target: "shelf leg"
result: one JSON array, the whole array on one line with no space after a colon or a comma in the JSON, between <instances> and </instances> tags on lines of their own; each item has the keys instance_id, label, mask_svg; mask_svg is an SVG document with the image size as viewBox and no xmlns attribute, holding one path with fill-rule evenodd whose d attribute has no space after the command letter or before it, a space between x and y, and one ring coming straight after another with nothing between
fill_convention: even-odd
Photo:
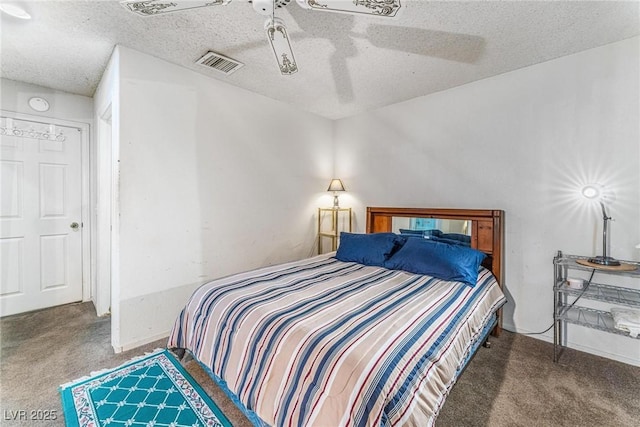
<instances>
[{"instance_id":1,"label":"shelf leg","mask_svg":"<svg viewBox=\"0 0 640 427\"><path fill-rule=\"evenodd\" d=\"M322 237L320 234L321 228L320 230L321 224L321 211L322 210L318 209L318 223L317 227L318 235L318 243L317 247L318 251L318 255L322 253Z\"/></svg>"},{"instance_id":2,"label":"shelf leg","mask_svg":"<svg viewBox=\"0 0 640 427\"><path fill-rule=\"evenodd\" d=\"M553 323L554 337L553 360L554 364L558 362L559 354L559 347L561 344L561 320L557 319L559 307L561 302L561 296L557 289L559 281L562 280L562 275L563 271L557 262L558 257L561 257L559 252L557 256L554 260L554 275L553 282L554 286L553 309Z\"/></svg>"},{"instance_id":3,"label":"shelf leg","mask_svg":"<svg viewBox=\"0 0 640 427\"><path fill-rule=\"evenodd\" d=\"M340 212L336 210L332 212L332 231L336 236L338 235L338 212ZM337 237L335 237L332 240L332 250L335 251L337 250Z\"/></svg>"}]
</instances>

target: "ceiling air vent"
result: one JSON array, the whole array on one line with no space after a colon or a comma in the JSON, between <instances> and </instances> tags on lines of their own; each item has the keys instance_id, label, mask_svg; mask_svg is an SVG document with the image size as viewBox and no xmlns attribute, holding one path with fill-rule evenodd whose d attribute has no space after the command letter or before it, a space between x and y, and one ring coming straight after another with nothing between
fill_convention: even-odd
<instances>
[{"instance_id":1,"label":"ceiling air vent","mask_svg":"<svg viewBox=\"0 0 640 427\"><path fill-rule=\"evenodd\" d=\"M196 61L196 64L199 64L210 69L212 69L227 75L231 74L243 66L245 64L211 51L210 51Z\"/></svg>"}]
</instances>

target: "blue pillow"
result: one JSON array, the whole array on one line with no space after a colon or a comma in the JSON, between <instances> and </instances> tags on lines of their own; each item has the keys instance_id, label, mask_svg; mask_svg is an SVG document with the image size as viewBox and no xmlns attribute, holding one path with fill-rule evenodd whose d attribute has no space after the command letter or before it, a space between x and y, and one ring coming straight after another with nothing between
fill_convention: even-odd
<instances>
[{"instance_id":1,"label":"blue pillow","mask_svg":"<svg viewBox=\"0 0 640 427\"><path fill-rule=\"evenodd\" d=\"M402 229L403 228L399 229L400 234L405 237L418 237L423 238L425 235L424 230L420 230Z\"/></svg>"},{"instance_id":2,"label":"blue pillow","mask_svg":"<svg viewBox=\"0 0 640 427\"><path fill-rule=\"evenodd\" d=\"M463 234L455 233L445 233L438 237L454 240L470 245L471 241L471 237L472 236Z\"/></svg>"},{"instance_id":3,"label":"blue pillow","mask_svg":"<svg viewBox=\"0 0 640 427\"><path fill-rule=\"evenodd\" d=\"M434 236L439 237L443 234L441 230L437 229L430 229L428 230L424 230L424 235L427 236Z\"/></svg>"},{"instance_id":4,"label":"blue pillow","mask_svg":"<svg viewBox=\"0 0 640 427\"><path fill-rule=\"evenodd\" d=\"M486 256L483 252L467 247L434 241L428 239L407 239L406 243L384 264L385 268L408 271L412 273L429 275L443 280L463 282L471 286L476 285L479 267Z\"/></svg>"},{"instance_id":5,"label":"blue pillow","mask_svg":"<svg viewBox=\"0 0 640 427\"><path fill-rule=\"evenodd\" d=\"M384 266L385 261L404 243L404 239L393 233L383 233L361 234L342 232L340 235L340 243L335 257L340 261L351 262L355 262L366 265L377 266Z\"/></svg>"},{"instance_id":6,"label":"blue pillow","mask_svg":"<svg viewBox=\"0 0 640 427\"><path fill-rule=\"evenodd\" d=\"M470 243L466 243L462 241L454 239L445 238L439 237L431 237L427 236L426 238L434 242L439 242L463 246L470 246Z\"/></svg>"}]
</instances>

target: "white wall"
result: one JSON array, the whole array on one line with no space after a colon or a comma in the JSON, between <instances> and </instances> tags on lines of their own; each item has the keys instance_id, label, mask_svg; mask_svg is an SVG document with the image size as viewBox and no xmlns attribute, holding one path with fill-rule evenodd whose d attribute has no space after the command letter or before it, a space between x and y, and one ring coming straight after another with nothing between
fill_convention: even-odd
<instances>
[{"instance_id":1,"label":"white wall","mask_svg":"<svg viewBox=\"0 0 640 427\"><path fill-rule=\"evenodd\" d=\"M552 259L559 248L566 253L593 255L601 252L601 214L597 206L589 206L582 202L579 191L584 184L598 182L615 191L615 201L608 206L614 221L611 226L611 255L621 259L640 260L640 252L634 246L640 242L640 138L639 41L638 37L608 45L338 121L335 125L336 175L342 178L350 191L340 198L343 205L356 207L356 218L363 219L366 206L400 206L504 209L506 213L506 286L509 302L504 311L504 325L507 329L524 332L542 331L552 324ZM640 347L636 340L575 326L569 332L570 346L640 365ZM361 219L357 225L362 232L365 225ZM552 334L548 332L542 339L551 340Z\"/></svg>"},{"instance_id":2,"label":"white wall","mask_svg":"<svg viewBox=\"0 0 640 427\"><path fill-rule=\"evenodd\" d=\"M44 87L2 78L0 81L0 109L25 114L49 118L53 118L91 124L93 119L93 100L88 97L73 94ZM38 112L30 108L28 104L29 99L36 96L44 98L49 102L50 106L49 110L45 112Z\"/></svg>"},{"instance_id":3,"label":"white wall","mask_svg":"<svg viewBox=\"0 0 640 427\"><path fill-rule=\"evenodd\" d=\"M119 278L112 285L118 295L120 335L114 347L126 348L167 335L180 309L198 284L209 279L261 266L309 256L314 248L314 211L332 172L332 121L298 111L291 107L126 48L119 47L118 122L113 128L119 147L119 217L117 265Z\"/></svg>"},{"instance_id":4,"label":"white wall","mask_svg":"<svg viewBox=\"0 0 640 427\"><path fill-rule=\"evenodd\" d=\"M596 207L583 205L576 193L583 183L599 182L615 190L615 200L610 206L613 256L623 259L639 259L640 228L639 41L638 37L335 122L331 122L128 49L118 48L95 96L95 120L110 104L113 114L113 176L117 205L107 207L115 212L112 299L113 342L116 349L128 348L165 335L192 289L205 279L309 255L313 252L315 207L332 202L323 190L332 176L343 178L349 192L341 195L341 205L355 207L355 227L363 232L366 205L498 208L506 210L506 287L510 301L505 310L505 327L522 332L541 331L551 324L551 260L557 249L580 254L600 254L601 219ZM25 105L30 96L41 95L52 101L51 117L90 123L94 120L92 99L2 79L0 108L37 115ZM640 351L636 341L582 328L571 328L569 345L639 365Z\"/></svg>"}]
</instances>

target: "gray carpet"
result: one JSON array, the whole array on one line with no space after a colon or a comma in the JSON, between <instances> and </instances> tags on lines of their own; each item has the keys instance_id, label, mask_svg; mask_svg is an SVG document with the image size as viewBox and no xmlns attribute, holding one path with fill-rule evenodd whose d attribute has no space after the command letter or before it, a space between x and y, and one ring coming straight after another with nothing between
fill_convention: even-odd
<instances>
[{"instance_id":1,"label":"gray carpet","mask_svg":"<svg viewBox=\"0 0 640 427\"><path fill-rule=\"evenodd\" d=\"M640 368L567 349L558 364L552 363L552 345L529 337L506 332L498 339L492 338L492 349L481 348L453 389L444 406L436 423L437 427L480 426L640 426ZM164 339L121 354L113 354L109 341L110 327L109 318L96 318L91 303L63 306L0 319L1 366L0 371L0 425L35 425L52 426L65 425L57 389L59 385L86 375L93 371L117 366L129 359L165 345ZM249 422L212 382L195 361L190 361L185 366L237 427L250 426ZM50 422L12 421L10 414L18 410L56 410L57 420Z\"/></svg>"}]
</instances>

